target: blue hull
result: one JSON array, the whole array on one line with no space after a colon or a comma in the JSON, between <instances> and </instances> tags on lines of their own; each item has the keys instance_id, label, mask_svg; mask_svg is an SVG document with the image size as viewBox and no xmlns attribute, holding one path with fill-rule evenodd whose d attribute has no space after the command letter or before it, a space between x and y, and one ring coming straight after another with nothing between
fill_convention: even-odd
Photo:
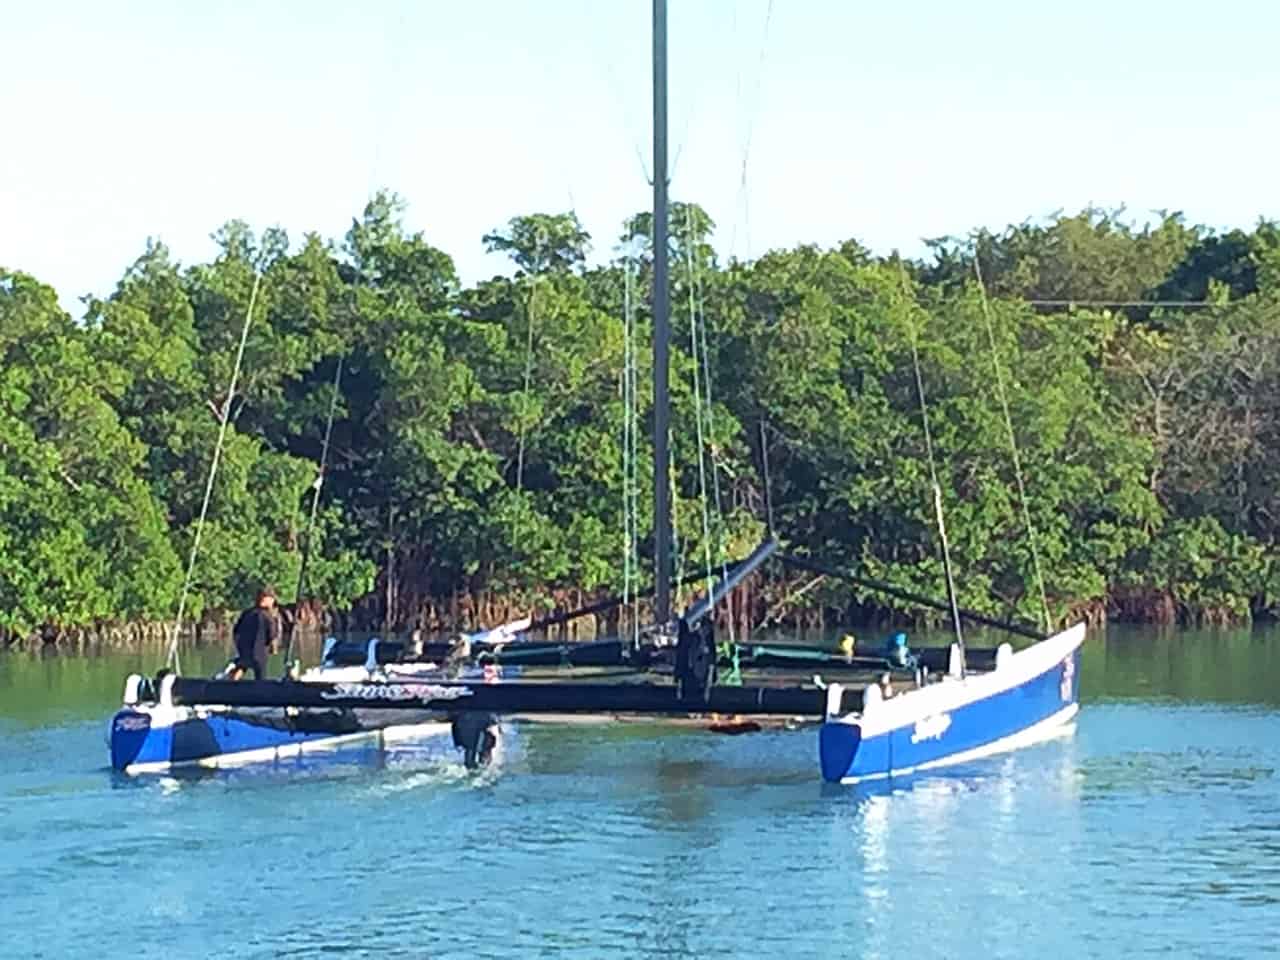
<instances>
[{"instance_id":1,"label":"blue hull","mask_svg":"<svg viewBox=\"0 0 1280 960\"><path fill-rule=\"evenodd\" d=\"M1045 736L1073 718L1078 708L1079 642L1060 661L1004 690L970 698L963 697L963 682L951 681L961 691L960 701L940 710L924 709L914 714L901 712L891 729L877 729L873 721L829 718L822 726L819 739L821 772L825 781L838 782L878 779L927 767L939 766L1009 749ZM924 691L910 691L899 696L907 701ZM882 709L895 702L891 700L877 706Z\"/></svg>"},{"instance_id":2,"label":"blue hull","mask_svg":"<svg viewBox=\"0 0 1280 960\"><path fill-rule=\"evenodd\" d=\"M224 755L249 755L256 751L273 751L345 736L355 731L293 731L284 726L241 717L231 712L200 717L183 712L165 721L148 710L125 707L116 713L112 721L110 733L111 766L116 770L139 769L159 769L165 766L197 763Z\"/></svg>"}]
</instances>

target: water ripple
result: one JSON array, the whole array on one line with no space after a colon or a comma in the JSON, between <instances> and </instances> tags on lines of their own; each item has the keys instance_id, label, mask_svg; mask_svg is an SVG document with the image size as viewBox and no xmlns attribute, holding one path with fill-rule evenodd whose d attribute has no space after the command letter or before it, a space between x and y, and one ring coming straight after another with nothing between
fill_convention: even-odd
<instances>
[{"instance_id":1,"label":"water ripple","mask_svg":"<svg viewBox=\"0 0 1280 960\"><path fill-rule=\"evenodd\" d=\"M158 943L171 956L445 958L798 956L947 958L1185 956L1272 956L1280 921L1280 713L1125 701L1084 710L1075 737L947 772L865 788L828 787L815 782L813 732L781 732L738 738L599 728L523 730L501 765L477 775L430 751L402 750L328 767L292 766L129 781L101 771L101 724L0 731L0 889L6 890L0 956L127 957Z\"/></svg>"}]
</instances>

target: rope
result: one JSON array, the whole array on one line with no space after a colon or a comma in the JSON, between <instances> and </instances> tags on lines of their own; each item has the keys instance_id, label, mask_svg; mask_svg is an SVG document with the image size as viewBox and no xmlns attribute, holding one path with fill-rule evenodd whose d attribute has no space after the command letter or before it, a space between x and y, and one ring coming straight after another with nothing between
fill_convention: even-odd
<instances>
[{"instance_id":1,"label":"rope","mask_svg":"<svg viewBox=\"0 0 1280 960\"><path fill-rule=\"evenodd\" d=\"M221 411L218 436L206 484L201 510L197 521L195 534L189 556L186 574L181 593L167 657L167 666L177 673L181 672L178 651L178 640L187 600L194 573L194 569L210 502L214 482L222 451L229 422L231 408L241 369L253 312L260 287L261 275L255 270L254 281L240 336L236 357L226 399Z\"/></svg>"},{"instance_id":2,"label":"rope","mask_svg":"<svg viewBox=\"0 0 1280 960\"><path fill-rule=\"evenodd\" d=\"M1015 435L999 362L994 333L994 327L979 260L975 252L974 267L980 294L983 313L986 324L995 375L997 391L1003 410L1010 445L1021 506L1030 544L1034 570L1039 590L1046 631L1052 633L1053 626L1037 549L1036 537L1029 510Z\"/></svg>"}]
</instances>

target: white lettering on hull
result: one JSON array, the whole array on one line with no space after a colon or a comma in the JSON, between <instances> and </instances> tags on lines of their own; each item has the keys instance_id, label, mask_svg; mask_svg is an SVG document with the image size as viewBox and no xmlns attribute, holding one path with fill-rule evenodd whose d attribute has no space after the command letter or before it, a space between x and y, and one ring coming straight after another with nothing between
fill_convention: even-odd
<instances>
[{"instance_id":1,"label":"white lettering on hull","mask_svg":"<svg viewBox=\"0 0 1280 960\"><path fill-rule=\"evenodd\" d=\"M390 684L336 683L331 691L322 691L321 698L329 700L348 698L354 699L402 701L421 700L453 700L472 695L472 690L468 687L448 687L430 684Z\"/></svg>"},{"instance_id":2,"label":"white lettering on hull","mask_svg":"<svg viewBox=\"0 0 1280 960\"><path fill-rule=\"evenodd\" d=\"M911 738L913 745L925 740L934 739L940 739L952 723L949 714L944 713L922 719L915 724Z\"/></svg>"},{"instance_id":3,"label":"white lettering on hull","mask_svg":"<svg viewBox=\"0 0 1280 960\"><path fill-rule=\"evenodd\" d=\"M1063 674L1060 686L1060 695L1063 702L1069 702L1071 698L1074 674L1075 670L1074 663L1074 656L1069 654L1063 662Z\"/></svg>"}]
</instances>

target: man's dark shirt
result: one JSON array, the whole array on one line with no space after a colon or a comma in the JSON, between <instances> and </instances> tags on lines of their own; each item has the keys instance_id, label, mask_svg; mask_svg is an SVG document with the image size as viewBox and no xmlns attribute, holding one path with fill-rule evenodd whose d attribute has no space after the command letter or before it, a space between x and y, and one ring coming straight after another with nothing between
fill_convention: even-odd
<instances>
[{"instance_id":1,"label":"man's dark shirt","mask_svg":"<svg viewBox=\"0 0 1280 960\"><path fill-rule=\"evenodd\" d=\"M281 631L280 619L274 612L261 607L256 606L243 612L238 619L233 629L233 636L237 653L245 659L265 661L270 645L279 639Z\"/></svg>"}]
</instances>

